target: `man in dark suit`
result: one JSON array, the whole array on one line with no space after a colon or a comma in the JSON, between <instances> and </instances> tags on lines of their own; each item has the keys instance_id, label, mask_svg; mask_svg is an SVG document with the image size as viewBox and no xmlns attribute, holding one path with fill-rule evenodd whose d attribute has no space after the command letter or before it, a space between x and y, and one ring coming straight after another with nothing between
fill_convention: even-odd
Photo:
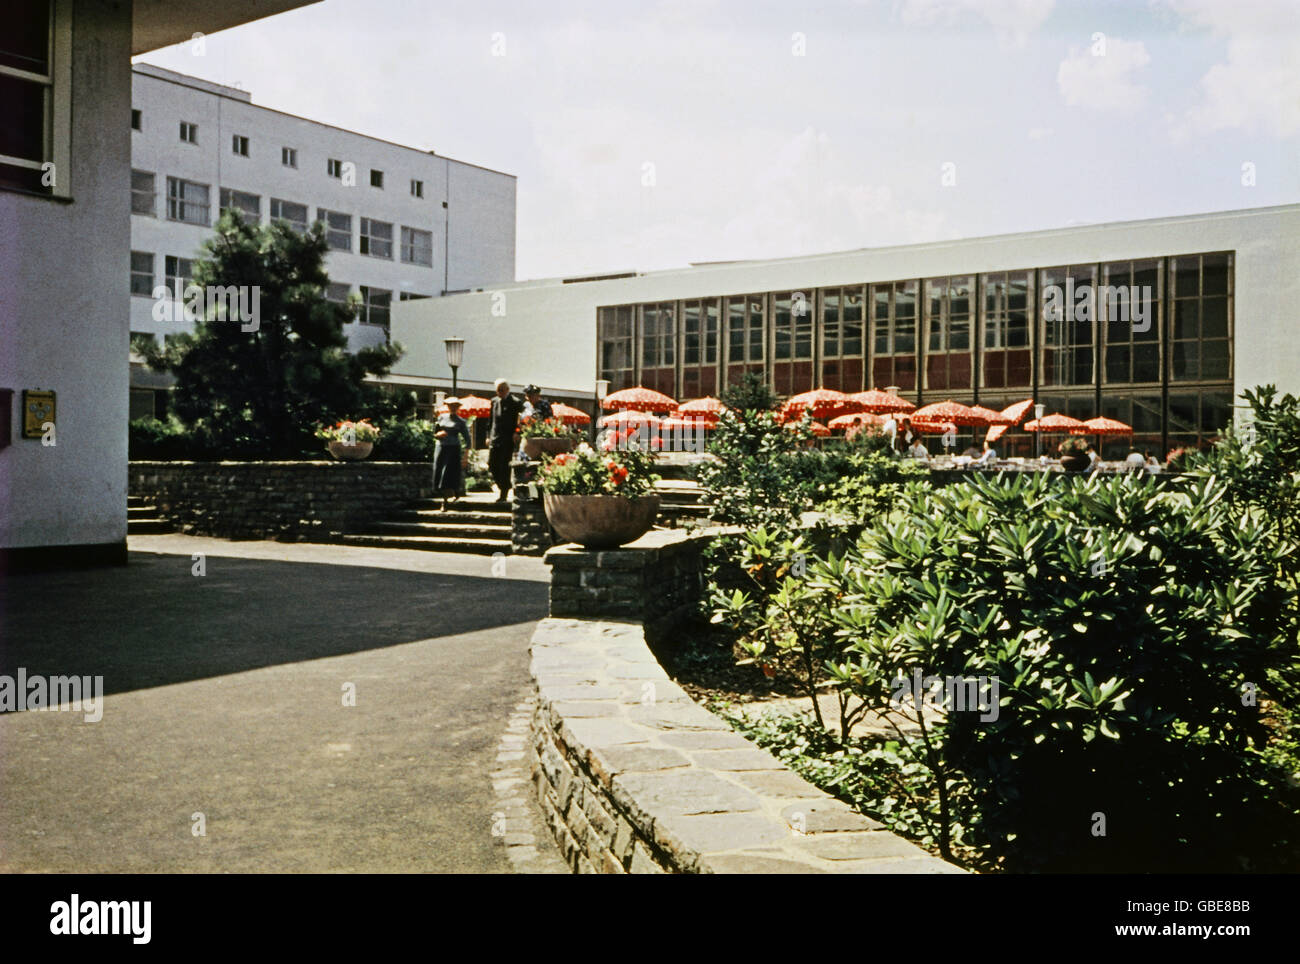
<instances>
[{"instance_id":1,"label":"man in dark suit","mask_svg":"<svg viewBox=\"0 0 1300 964\"><path fill-rule=\"evenodd\" d=\"M497 502L507 501L511 487L510 463L514 453L514 439L519 417L523 410L523 400L510 393L508 381L498 378L495 383L495 397L492 402L490 416L490 428L488 441L489 451L488 467L499 492Z\"/></svg>"}]
</instances>

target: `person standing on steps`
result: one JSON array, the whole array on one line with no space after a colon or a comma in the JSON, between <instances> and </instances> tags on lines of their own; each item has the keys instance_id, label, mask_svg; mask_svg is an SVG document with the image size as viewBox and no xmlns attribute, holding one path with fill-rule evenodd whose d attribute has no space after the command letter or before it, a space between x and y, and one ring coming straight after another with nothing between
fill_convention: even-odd
<instances>
[{"instance_id":1,"label":"person standing on steps","mask_svg":"<svg viewBox=\"0 0 1300 964\"><path fill-rule=\"evenodd\" d=\"M434 458L434 490L443 500L441 511L447 511L449 502L459 499L465 492L464 474L472 444L467 424L459 415L460 399L453 397L445 400L448 412L437 419L435 436L437 440Z\"/></svg>"},{"instance_id":2,"label":"person standing on steps","mask_svg":"<svg viewBox=\"0 0 1300 964\"><path fill-rule=\"evenodd\" d=\"M511 487L510 464L514 449L514 438L524 403L522 399L510 393L509 383L504 379L496 379L495 384L495 397L491 403L489 436L488 440L489 454L488 464L490 473L499 491L497 502L504 502L508 499Z\"/></svg>"}]
</instances>

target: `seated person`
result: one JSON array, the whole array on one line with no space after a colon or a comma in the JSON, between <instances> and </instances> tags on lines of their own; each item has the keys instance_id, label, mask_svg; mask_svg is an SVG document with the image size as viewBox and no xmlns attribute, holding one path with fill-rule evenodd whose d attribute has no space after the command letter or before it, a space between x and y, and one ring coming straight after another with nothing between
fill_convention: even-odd
<instances>
[{"instance_id":1,"label":"seated person","mask_svg":"<svg viewBox=\"0 0 1300 964\"><path fill-rule=\"evenodd\" d=\"M928 460L929 454L925 446L918 436L910 448L909 447L908 453L911 457L923 460Z\"/></svg>"},{"instance_id":2,"label":"seated person","mask_svg":"<svg viewBox=\"0 0 1300 964\"><path fill-rule=\"evenodd\" d=\"M1125 459L1126 465L1138 468L1145 466L1147 460L1142 453L1135 449L1132 449Z\"/></svg>"},{"instance_id":3,"label":"seated person","mask_svg":"<svg viewBox=\"0 0 1300 964\"><path fill-rule=\"evenodd\" d=\"M996 451L990 442L984 441L984 450L977 461L981 464L986 464L991 463L997 460L998 456Z\"/></svg>"},{"instance_id":4,"label":"seated person","mask_svg":"<svg viewBox=\"0 0 1300 964\"><path fill-rule=\"evenodd\" d=\"M962 456L978 459L984 454L974 443L961 453Z\"/></svg>"}]
</instances>

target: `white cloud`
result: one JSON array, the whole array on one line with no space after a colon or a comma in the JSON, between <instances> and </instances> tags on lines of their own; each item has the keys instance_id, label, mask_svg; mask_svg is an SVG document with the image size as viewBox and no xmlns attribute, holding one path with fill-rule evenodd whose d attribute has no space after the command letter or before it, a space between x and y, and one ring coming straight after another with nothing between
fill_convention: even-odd
<instances>
[{"instance_id":1,"label":"white cloud","mask_svg":"<svg viewBox=\"0 0 1300 964\"><path fill-rule=\"evenodd\" d=\"M963 13L973 13L982 17L994 28L1000 44L1006 48L1023 48L1027 43L1029 38L1046 20L1054 8L1055 0L903 0L898 18L905 24L914 26L955 25Z\"/></svg>"},{"instance_id":2,"label":"white cloud","mask_svg":"<svg viewBox=\"0 0 1300 964\"><path fill-rule=\"evenodd\" d=\"M1174 122L1174 135L1205 134L1227 129L1261 131L1284 137L1300 133L1300 18L1292 0L1242 0L1226 5L1208 0L1164 0L1192 28L1208 29L1227 39L1226 60L1210 67L1199 82L1200 101Z\"/></svg>"},{"instance_id":3,"label":"white cloud","mask_svg":"<svg viewBox=\"0 0 1300 964\"><path fill-rule=\"evenodd\" d=\"M1134 73L1147 65L1151 61L1143 42L1126 40L1112 36L1105 39L1103 48L1071 49L1069 56L1060 62L1057 79L1061 96L1067 105L1106 111L1134 112L1146 102L1149 91L1135 80Z\"/></svg>"},{"instance_id":4,"label":"white cloud","mask_svg":"<svg viewBox=\"0 0 1300 964\"><path fill-rule=\"evenodd\" d=\"M1027 133L1027 138L1032 141L1037 141L1044 140L1051 137L1054 132L1053 128L1049 127L1033 127Z\"/></svg>"}]
</instances>

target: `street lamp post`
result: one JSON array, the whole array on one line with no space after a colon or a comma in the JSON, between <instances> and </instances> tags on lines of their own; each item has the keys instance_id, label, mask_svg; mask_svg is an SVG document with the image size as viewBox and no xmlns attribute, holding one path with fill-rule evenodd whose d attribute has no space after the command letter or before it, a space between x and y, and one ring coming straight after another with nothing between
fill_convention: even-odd
<instances>
[{"instance_id":1,"label":"street lamp post","mask_svg":"<svg viewBox=\"0 0 1300 964\"><path fill-rule=\"evenodd\" d=\"M455 337L444 338L447 362L452 372L452 395L457 396L457 372L463 360L464 339Z\"/></svg>"},{"instance_id":2,"label":"street lamp post","mask_svg":"<svg viewBox=\"0 0 1300 964\"><path fill-rule=\"evenodd\" d=\"M1041 442L1042 434L1041 426L1036 426L1039 430L1035 432L1036 442L1035 446L1036 454L1036 458L1041 458L1042 450ZM1043 417L1045 410L1045 404L1039 403L1034 406L1035 421L1040 421Z\"/></svg>"},{"instance_id":3,"label":"street lamp post","mask_svg":"<svg viewBox=\"0 0 1300 964\"><path fill-rule=\"evenodd\" d=\"M597 426L603 410L603 400L607 396L610 384L609 380L600 379L595 382L595 394L596 398L595 413L592 420L591 440L594 445L597 432Z\"/></svg>"}]
</instances>

